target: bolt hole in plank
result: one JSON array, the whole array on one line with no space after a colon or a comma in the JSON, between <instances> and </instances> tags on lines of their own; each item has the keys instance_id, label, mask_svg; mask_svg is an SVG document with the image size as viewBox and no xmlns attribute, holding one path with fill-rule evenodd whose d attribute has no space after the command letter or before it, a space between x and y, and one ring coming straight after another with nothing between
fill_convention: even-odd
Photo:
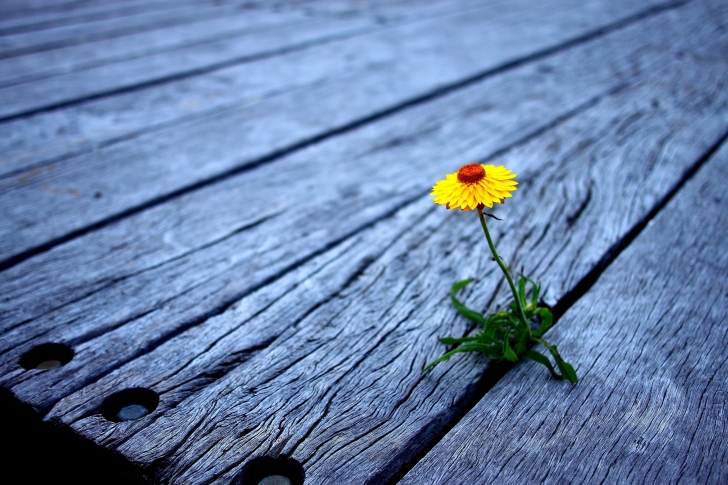
<instances>
[{"instance_id":1,"label":"bolt hole in plank","mask_svg":"<svg viewBox=\"0 0 728 485\"><path fill-rule=\"evenodd\" d=\"M101 414L108 420L114 422L121 422L139 419L149 414L155 410L159 403L159 397L157 393L151 390L143 388L130 388L114 393L105 400L101 408Z\"/></svg>"},{"instance_id":2,"label":"bolt hole in plank","mask_svg":"<svg viewBox=\"0 0 728 485\"><path fill-rule=\"evenodd\" d=\"M35 347L23 354L18 363L26 370L53 370L61 367L67 364L73 357L75 353L73 349L63 344L57 343L46 343Z\"/></svg>"},{"instance_id":3,"label":"bolt hole in plank","mask_svg":"<svg viewBox=\"0 0 728 485\"><path fill-rule=\"evenodd\" d=\"M287 457L281 457L262 456L253 459L246 464L240 473L239 478L235 483L241 485L303 485L305 476L302 465L295 460Z\"/></svg>"}]
</instances>

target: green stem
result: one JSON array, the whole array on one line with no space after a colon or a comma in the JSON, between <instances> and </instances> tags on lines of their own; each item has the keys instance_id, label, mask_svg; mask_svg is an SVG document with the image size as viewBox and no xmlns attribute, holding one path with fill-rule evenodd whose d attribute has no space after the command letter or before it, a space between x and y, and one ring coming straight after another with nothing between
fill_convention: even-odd
<instances>
[{"instance_id":1,"label":"green stem","mask_svg":"<svg viewBox=\"0 0 728 485\"><path fill-rule=\"evenodd\" d=\"M530 324L527 320L519 297L513 280L505 263L498 254L490 235L482 209L478 206L478 215L487 240L487 242L495 260L503 272L510 286L518 312L519 317L524 327L528 332L529 338L531 338Z\"/></svg>"}]
</instances>

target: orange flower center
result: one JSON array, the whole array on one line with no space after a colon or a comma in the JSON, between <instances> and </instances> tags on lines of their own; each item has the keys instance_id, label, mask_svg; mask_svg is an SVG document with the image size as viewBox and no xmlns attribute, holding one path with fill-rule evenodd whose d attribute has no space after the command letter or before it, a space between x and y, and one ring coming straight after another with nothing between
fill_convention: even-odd
<instances>
[{"instance_id":1,"label":"orange flower center","mask_svg":"<svg viewBox=\"0 0 728 485\"><path fill-rule=\"evenodd\" d=\"M479 182L485 178L485 171L482 165L474 163L472 164L468 164L460 168L457 175L458 180L462 183L470 184Z\"/></svg>"}]
</instances>

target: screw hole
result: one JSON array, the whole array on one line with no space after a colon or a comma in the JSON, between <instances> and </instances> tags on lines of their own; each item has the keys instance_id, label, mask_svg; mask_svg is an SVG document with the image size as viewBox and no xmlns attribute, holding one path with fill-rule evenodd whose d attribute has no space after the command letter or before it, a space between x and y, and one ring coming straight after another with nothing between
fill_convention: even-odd
<instances>
[{"instance_id":1,"label":"screw hole","mask_svg":"<svg viewBox=\"0 0 728 485\"><path fill-rule=\"evenodd\" d=\"M63 344L55 343L48 343L34 347L27 352L20 358L19 363L24 369L29 370L35 369L40 370L54 370L70 362L74 355L74 351L69 347Z\"/></svg>"},{"instance_id":2,"label":"screw hole","mask_svg":"<svg viewBox=\"0 0 728 485\"><path fill-rule=\"evenodd\" d=\"M263 456L252 459L243 468L236 483L243 485L303 485L305 476L303 468L297 461L287 457L277 457Z\"/></svg>"},{"instance_id":3,"label":"screw hole","mask_svg":"<svg viewBox=\"0 0 728 485\"><path fill-rule=\"evenodd\" d=\"M258 485L292 485L291 481L287 477L280 475L270 475L262 479Z\"/></svg>"},{"instance_id":4,"label":"screw hole","mask_svg":"<svg viewBox=\"0 0 728 485\"><path fill-rule=\"evenodd\" d=\"M149 414L155 410L159 403L159 398L158 394L151 390L143 388L132 388L117 392L108 397L102 405L101 413L108 421L117 422L129 421L139 419Z\"/></svg>"}]
</instances>

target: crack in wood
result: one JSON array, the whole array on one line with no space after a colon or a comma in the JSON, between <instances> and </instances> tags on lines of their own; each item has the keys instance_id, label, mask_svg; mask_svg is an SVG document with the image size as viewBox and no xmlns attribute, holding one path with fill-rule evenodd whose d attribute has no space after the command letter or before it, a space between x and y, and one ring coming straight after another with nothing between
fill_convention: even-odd
<instances>
[{"instance_id":1,"label":"crack in wood","mask_svg":"<svg viewBox=\"0 0 728 485\"><path fill-rule=\"evenodd\" d=\"M368 116L358 119L299 142L239 167L234 168L160 196L152 198L144 203L131 207L98 221L15 254L0 261L0 271L6 270L30 258L48 251L57 246L169 201L202 188L230 178L281 158L286 155L299 151L325 140L345 134L361 127L414 107L431 101L495 76L588 42L669 10L675 9L686 4L688 0L681 0L653 6L628 17L556 45L499 65L463 79L401 102ZM0 122L10 119L0 117ZM144 88L153 84L144 83ZM74 104L63 103L63 106ZM125 91L110 93L117 94ZM167 80L173 80L174 76Z\"/></svg>"}]
</instances>

